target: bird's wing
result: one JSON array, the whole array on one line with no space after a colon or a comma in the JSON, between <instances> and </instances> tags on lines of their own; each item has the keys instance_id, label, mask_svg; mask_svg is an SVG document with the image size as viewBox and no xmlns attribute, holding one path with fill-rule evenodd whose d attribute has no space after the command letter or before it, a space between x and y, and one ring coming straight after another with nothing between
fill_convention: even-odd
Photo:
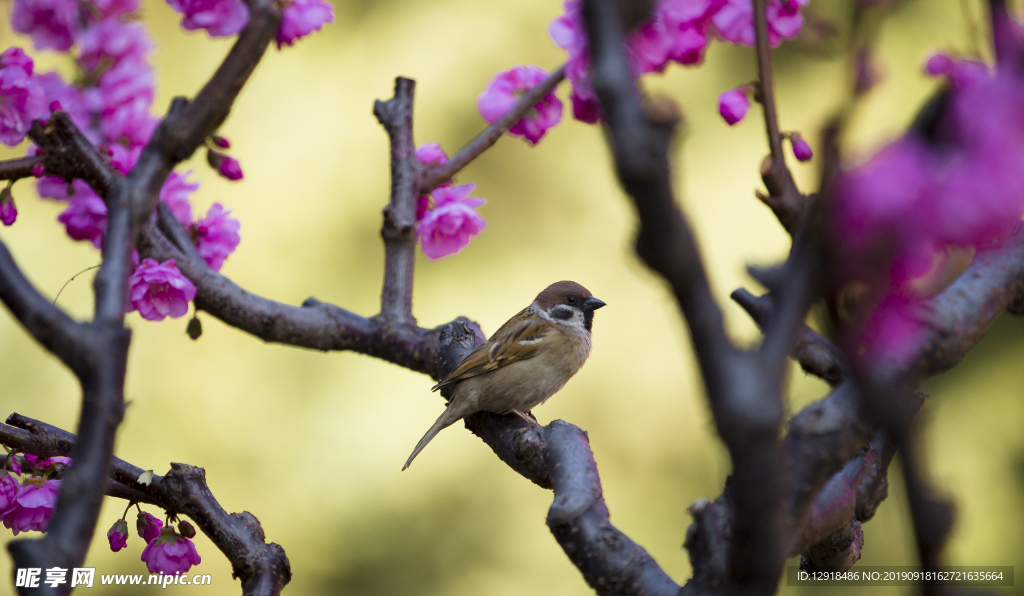
<instances>
[{"instance_id":1,"label":"bird's wing","mask_svg":"<svg viewBox=\"0 0 1024 596\"><path fill-rule=\"evenodd\" d=\"M463 380L493 371L518 361L529 359L537 354L542 340L553 328L552 324L545 320L530 314L528 307L508 321L486 342L471 352L454 371L432 388L434 391Z\"/></svg>"}]
</instances>

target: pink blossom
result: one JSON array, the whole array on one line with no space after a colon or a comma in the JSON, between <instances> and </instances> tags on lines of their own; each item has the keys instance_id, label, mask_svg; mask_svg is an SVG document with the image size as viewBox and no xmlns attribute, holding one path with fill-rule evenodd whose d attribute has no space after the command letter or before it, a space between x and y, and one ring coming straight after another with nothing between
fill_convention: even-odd
<instances>
[{"instance_id":1,"label":"pink blossom","mask_svg":"<svg viewBox=\"0 0 1024 596\"><path fill-rule=\"evenodd\" d=\"M179 272L173 259L160 263L153 259L144 259L129 279L129 292L130 310L137 310L144 319L154 321L162 321L165 317L178 318L186 314L188 310L188 304L196 297L196 290L193 284Z\"/></svg>"},{"instance_id":2,"label":"pink blossom","mask_svg":"<svg viewBox=\"0 0 1024 596\"><path fill-rule=\"evenodd\" d=\"M201 187L199 182L188 182L187 178L194 172L188 169L184 174L173 171L169 174L160 191L160 198L170 209L175 218L187 229L192 223L191 206L189 200L190 195Z\"/></svg>"},{"instance_id":3,"label":"pink blossom","mask_svg":"<svg viewBox=\"0 0 1024 596\"><path fill-rule=\"evenodd\" d=\"M39 50L50 49L61 51L67 51L74 42L74 36L80 27L82 7L77 0L15 0L11 20L14 31L32 36L34 47Z\"/></svg>"},{"instance_id":4,"label":"pink blossom","mask_svg":"<svg viewBox=\"0 0 1024 596\"><path fill-rule=\"evenodd\" d=\"M21 142L31 127L33 121L44 116L46 112L46 102L42 89L20 65L12 64L0 69L0 142L13 147Z\"/></svg>"},{"instance_id":5,"label":"pink blossom","mask_svg":"<svg viewBox=\"0 0 1024 596\"><path fill-rule=\"evenodd\" d=\"M59 104L60 109L66 112L74 124L94 143L99 143L99 138L91 128L91 115L88 110L81 90L76 86L67 84L57 72L51 72L35 76L34 79L42 89L45 101L48 107L44 117L52 116L55 107L54 103Z\"/></svg>"},{"instance_id":6,"label":"pink blossom","mask_svg":"<svg viewBox=\"0 0 1024 596\"><path fill-rule=\"evenodd\" d=\"M97 68L103 59L109 59L114 65L126 58L142 61L153 48L153 43L142 23L126 23L115 17L93 23L77 37L81 52L79 62L85 68L91 70Z\"/></svg>"},{"instance_id":7,"label":"pink blossom","mask_svg":"<svg viewBox=\"0 0 1024 596\"><path fill-rule=\"evenodd\" d=\"M33 531L45 531L52 516L61 482L60 480L44 480L42 478L28 479L15 496L13 503L2 515L4 525L17 536L20 532Z\"/></svg>"},{"instance_id":8,"label":"pink blossom","mask_svg":"<svg viewBox=\"0 0 1024 596\"><path fill-rule=\"evenodd\" d=\"M601 117L601 109L600 104L596 97L588 98L577 94L575 90L570 95L570 99L572 103L574 119L591 124L598 122Z\"/></svg>"},{"instance_id":9,"label":"pink blossom","mask_svg":"<svg viewBox=\"0 0 1024 596\"><path fill-rule=\"evenodd\" d=\"M471 237L479 234L487 225L486 221L474 210L486 202L483 198L467 196L475 187L475 183L466 185L448 186L436 188L431 194L435 207L427 212L417 226L417 233L422 243L423 252L429 259L434 260L456 253L469 244Z\"/></svg>"},{"instance_id":10,"label":"pink blossom","mask_svg":"<svg viewBox=\"0 0 1024 596\"><path fill-rule=\"evenodd\" d=\"M953 69L954 64L952 58L947 54L939 52L932 55L927 61L925 67L925 72L932 76L941 76L950 73Z\"/></svg>"},{"instance_id":11,"label":"pink blossom","mask_svg":"<svg viewBox=\"0 0 1024 596\"><path fill-rule=\"evenodd\" d=\"M747 97L748 90L746 85L744 85L722 93L719 97L719 113L730 126L734 125L742 120L749 110L749 101Z\"/></svg>"},{"instance_id":12,"label":"pink blossom","mask_svg":"<svg viewBox=\"0 0 1024 596\"><path fill-rule=\"evenodd\" d=\"M326 24L334 21L334 10L332 4L323 0L293 0L290 4L286 5L282 14L282 20L276 38L277 49L281 49L283 45L291 46L295 41L320 29Z\"/></svg>"},{"instance_id":13,"label":"pink blossom","mask_svg":"<svg viewBox=\"0 0 1024 596\"><path fill-rule=\"evenodd\" d=\"M424 166L438 166L447 162L449 158L445 151L441 148L439 143L434 142L432 143L425 143L416 148L415 154L416 159Z\"/></svg>"},{"instance_id":14,"label":"pink blossom","mask_svg":"<svg viewBox=\"0 0 1024 596\"><path fill-rule=\"evenodd\" d=\"M160 532L159 536L150 542L142 552L141 560L146 563L149 573L154 574L161 573L172 576L178 573L186 573L192 566L200 564L201 560L192 541L185 537L176 533L172 527L166 527Z\"/></svg>"},{"instance_id":15,"label":"pink blossom","mask_svg":"<svg viewBox=\"0 0 1024 596\"><path fill-rule=\"evenodd\" d=\"M163 526L163 522L148 512L139 511L137 518L137 533L144 541L148 543L158 537Z\"/></svg>"},{"instance_id":16,"label":"pink blossom","mask_svg":"<svg viewBox=\"0 0 1024 596\"><path fill-rule=\"evenodd\" d=\"M244 176L239 162L235 158L210 150L207 153L207 160L210 165L215 168L219 175L229 180L236 181L242 179Z\"/></svg>"},{"instance_id":17,"label":"pink blossom","mask_svg":"<svg viewBox=\"0 0 1024 596\"><path fill-rule=\"evenodd\" d=\"M79 185L77 180L73 187L76 192L69 200L69 205L57 218L59 222L65 225L67 233L73 240L88 240L97 248L101 248L106 225L107 208L103 201L84 183Z\"/></svg>"},{"instance_id":18,"label":"pink blossom","mask_svg":"<svg viewBox=\"0 0 1024 596\"><path fill-rule=\"evenodd\" d=\"M661 72L669 61L669 54L673 45L672 32L667 29L667 25L659 15L655 14L654 18L650 19L631 34L627 41L627 54L631 63L631 70L638 75L653 72Z\"/></svg>"},{"instance_id":19,"label":"pink blossom","mask_svg":"<svg viewBox=\"0 0 1024 596\"><path fill-rule=\"evenodd\" d=\"M224 209L220 203L214 203L205 217L195 224L195 234L197 250L207 264L216 271L220 270L224 261L235 249L241 240L239 235L240 223L237 219L228 217L231 212Z\"/></svg>"},{"instance_id":20,"label":"pink blossom","mask_svg":"<svg viewBox=\"0 0 1024 596\"><path fill-rule=\"evenodd\" d=\"M134 104L142 99L147 110L152 103L155 93L155 77L152 67L142 58L132 55L127 55L113 67L103 72L99 79L98 87L86 90L86 99L91 111L109 113L122 106Z\"/></svg>"},{"instance_id":21,"label":"pink blossom","mask_svg":"<svg viewBox=\"0 0 1024 596\"><path fill-rule=\"evenodd\" d=\"M149 111L150 101L144 97L138 97L133 101L103 113L100 123L100 129L103 139L109 143L127 143L133 147L143 146L147 143L160 120L152 116Z\"/></svg>"},{"instance_id":22,"label":"pink blossom","mask_svg":"<svg viewBox=\"0 0 1024 596\"><path fill-rule=\"evenodd\" d=\"M724 5L715 13L711 20L723 38L733 43L754 46L756 41L754 23L753 4L752 0L726 0ZM773 46L778 46L782 39L794 38L803 26L803 18L800 9L808 4L809 0L769 0L766 9L769 43Z\"/></svg>"},{"instance_id":23,"label":"pink blossom","mask_svg":"<svg viewBox=\"0 0 1024 596\"><path fill-rule=\"evenodd\" d=\"M111 154L110 161L112 166L116 169L123 175L127 175L136 164L141 154L142 149L142 145L137 145L133 148L129 148L119 143L114 143L109 146Z\"/></svg>"},{"instance_id":24,"label":"pink blossom","mask_svg":"<svg viewBox=\"0 0 1024 596\"><path fill-rule=\"evenodd\" d=\"M239 0L166 0L174 11L184 15L182 26L187 30L205 29L211 37L222 37L235 35L245 28L249 20L249 8Z\"/></svg>"},{"instance_id":25,"label":"pink blossom","mask_svg":"<svg viewBox=\"0 0 1024 596\"><path fill-rule=\"evenodd\" d=\"M21 47L12 46L0 54L0 68L11 66L16 66L22 68L30 77L33 73L34 65L32 58L27 55Z\"/></svg>"},{"instance_id":26,"label":"pink blossom","mask_svg":"<svg viewBox=\"0 0 1024 596\"><path fill-rule=\"evenodd\" d=\"M117 552L127 546L128 530L127 522L123 519L118 519L107 532L108 541L111 551Z\"/></svg>"},{"instance_id":27,"label":"pink blossom","mask_svg":"<svg viewBox=\"0 0 1024 596\"><path fill-rule=\"evenodd\" d=\"M548 76L547 72L537 66L516 66L511 69L500 72L490 81L485 89L478 97L478 110L487 121L493 123L507 113L516 103L521 95L540 83ZM543 97L526 116L514 124L509 130L509 135L525 137L530 144L537 144L547 131L561 121L562 113L562 103L552 91Z\"/></svg>"},{"instance_id":28,"label":"pink blossom","mask_svg":"<svg viewBox=\"0 0 1024 596\"><path fill-rule=\"evenodd\" d=\"M0 518L9 509L14 505L15 499L21 488L21 486L16 477L5 470L0 470ZM20 469L15 471L20 474Z\"/></svg>"},{"instance_id":29,"label":"pink blossom","mask_svg":"<svg viewBox=\"0 0 1024 596\"><path fill-rule=\"evenodd\" d=\"M797 132L793 132L789 135L794 155L799 161L803 162L810 161L813 156L813 152L810 146L804 138Z\"/></svg>"},{"instance_id":30,"label":"pink blossom","mask_svg":"<svg viewBox=\"0 0 1024 596\"><path fill-rule=\"evenodd\" d=\"M16 206L13 200L10 196L8 191L7 196L0 196L0 222L5 226L11 226L16 221L18 213Z\"/></svg>"}]
</instances>

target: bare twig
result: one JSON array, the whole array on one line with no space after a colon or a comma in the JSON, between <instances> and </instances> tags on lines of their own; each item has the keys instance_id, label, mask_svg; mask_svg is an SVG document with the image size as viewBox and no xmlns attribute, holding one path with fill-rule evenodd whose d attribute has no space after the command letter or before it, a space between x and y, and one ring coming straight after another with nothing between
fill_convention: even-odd
<instances>
[{"instance_id":1,"label":"bare twig","mask_svg":"<svg viewBox=\"0 0 1024 596\"><path fill-rule=\"evenodd\" d=\"M504 115L482 131L454 155L444 164L427 169L422 176L420 186L420 193L426 193L449 180L498 141L506 132L529 112L542 98L553 90L565 77L563 65L550 73L546 79L522 95L514 106Z\"/></svg>"},{"instance_id":2,"label":"bare twig","mask_svg":"<svg viewBox=\"0 0 1024 596\"><path fill-rule=\"evenodd\" d=\"M422 167L415 158L415 144L413 136L413 108L415 81L398 76L395 81L394 97L386 102L378 100L374 106L374 114L386 130L390 138L391 156L391 195L389 204L384 210L384 221L381 232L385 245L385 269L379 318L386 322L415 323L412 313L412 293L416 238L416 204Z\"/></svg>"},{"instance_id":3,"label":"bare twig","mask_svg":"<svg viewBox=\"0 0 1024 596\"><path fill-rule=\"evenodd\" d=\"M785 158L782 148L782 139L779 128L774 93L774 81L766 11L767 0L753 0L753 12L756 41L756 49L760 89L759 97L764 110L764 116L771 156L772 160L785 166Z\"/></svg>"}]
</instances>

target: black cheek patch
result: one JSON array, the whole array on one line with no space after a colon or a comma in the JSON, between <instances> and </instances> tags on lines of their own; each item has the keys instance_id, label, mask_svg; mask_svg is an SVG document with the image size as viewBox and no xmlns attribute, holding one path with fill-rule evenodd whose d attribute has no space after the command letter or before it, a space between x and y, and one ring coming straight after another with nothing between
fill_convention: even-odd
<instances>
[{"instance_id":1,"label":"black cheek patch","mask_svg":"<svg viewBox=\"0 0 1024 596\"><path fill-rule=\"evenodd\" d=\"M550 314L553 318L561 320L568 320L572 318L574 313L572 309L565 307L553 309Z\"/></svg>"}]
</instances>

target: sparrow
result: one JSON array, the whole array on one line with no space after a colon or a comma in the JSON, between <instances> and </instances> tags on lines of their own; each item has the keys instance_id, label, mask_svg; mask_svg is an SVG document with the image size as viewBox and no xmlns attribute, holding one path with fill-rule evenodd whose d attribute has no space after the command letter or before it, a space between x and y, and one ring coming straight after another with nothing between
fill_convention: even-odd
<instances>
[{"instance_id":1,"label":"sparrow","mask_svg":"<svg viewBox=\"0 0 1024 596\"><path fill-rule=\"evenodd\" d=\"M465 417L481 411L518 415L534 426L538 423L526 413L559 391L584 364L592 347L591 333L594 311L606 305L580 284L570 281L560 281L545 288L531 304L506 322L485 342L468 355L457 368L433 387L433 392L451 386L451 397L446 409L418 443L402 469L407 469L413 460L438 432Z\"/></svg>"}]
</instances>

